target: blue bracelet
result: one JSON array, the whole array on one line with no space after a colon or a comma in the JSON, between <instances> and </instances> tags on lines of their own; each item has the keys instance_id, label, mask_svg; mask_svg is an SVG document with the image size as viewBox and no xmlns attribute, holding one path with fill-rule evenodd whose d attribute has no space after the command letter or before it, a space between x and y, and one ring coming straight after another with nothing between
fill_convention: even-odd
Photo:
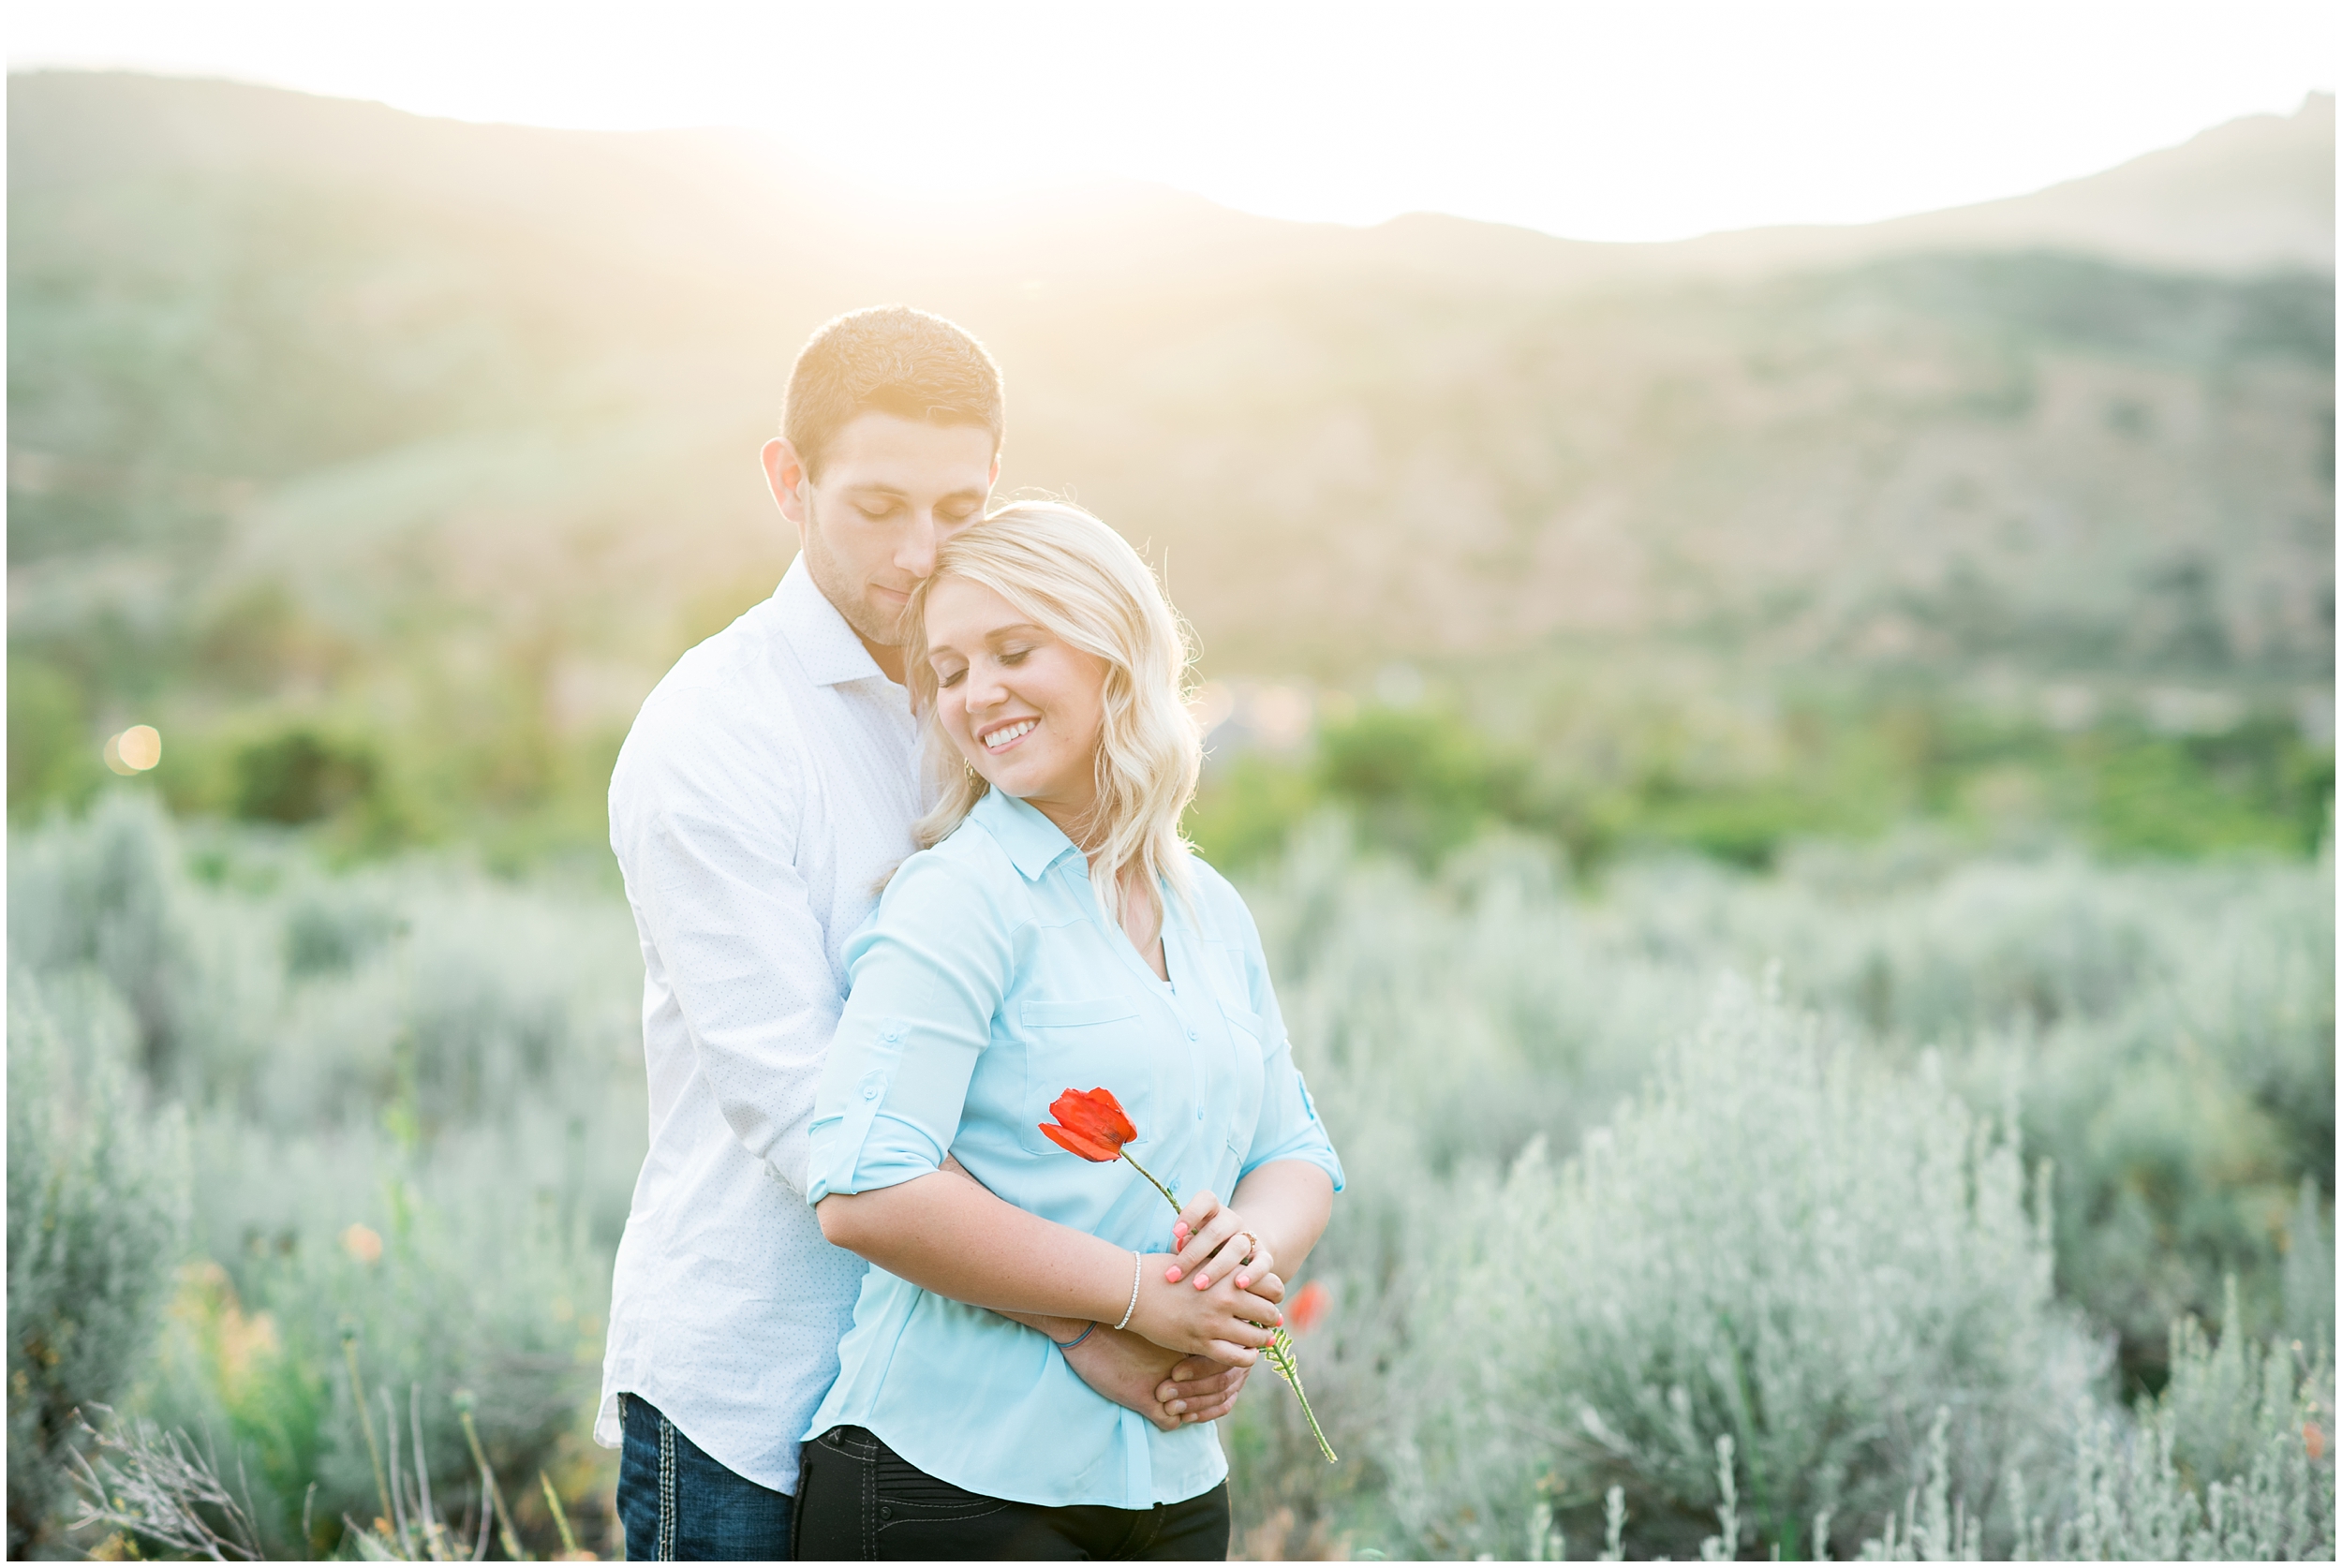
<instances>
[{"instance_id":1,"label":"blue bracelet","mask_svg":"<svg viewBox=\"0 0 2342 1568\"><path fill-rule=\"evenodd\" d=\"M1080 1343L1095 1331L1097 1324L1092 1322L1078 1335L1072 1340L1060 1343L1052 1340L1061 1352L1069 1350Z\"/></svg>"}]
</instances>

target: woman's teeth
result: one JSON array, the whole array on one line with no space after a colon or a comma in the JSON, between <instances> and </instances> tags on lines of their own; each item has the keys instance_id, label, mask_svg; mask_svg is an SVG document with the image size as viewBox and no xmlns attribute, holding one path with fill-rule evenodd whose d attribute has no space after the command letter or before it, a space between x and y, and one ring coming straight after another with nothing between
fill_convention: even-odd
<instances>
[{"instance_id":1,"label":"woman's teeth","mask_svg":"<svg viewBox=\"0 0 2342 1568\"><path fill-rule=\"evenodd\" d=\"M1028 720L1016 723L990 732L984 737L984 743L987 748L996 750L1020 738L1036 727L1037 720Z\"/></svg>"}]
</instances>

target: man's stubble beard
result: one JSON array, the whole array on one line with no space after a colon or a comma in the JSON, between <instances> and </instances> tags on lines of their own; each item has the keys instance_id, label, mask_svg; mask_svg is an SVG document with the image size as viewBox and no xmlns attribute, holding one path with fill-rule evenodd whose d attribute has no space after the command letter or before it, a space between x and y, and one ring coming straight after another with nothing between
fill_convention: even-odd
<instances>
[{"instance_id":1,"label":"man's stubble beard","mask_svg":"<svg viewBox=\"0 0 2342 1568\"><path fill-rule=\"evenodd\" d=\"M811 487L808 486L806 497L808 524L804 551L809 573L825 598L865 643L898 648L904 641L899 614L883 614L873 607L866 597L867 584L851 581L834 555L828 549Z\"/></svg>"}]
</instances>

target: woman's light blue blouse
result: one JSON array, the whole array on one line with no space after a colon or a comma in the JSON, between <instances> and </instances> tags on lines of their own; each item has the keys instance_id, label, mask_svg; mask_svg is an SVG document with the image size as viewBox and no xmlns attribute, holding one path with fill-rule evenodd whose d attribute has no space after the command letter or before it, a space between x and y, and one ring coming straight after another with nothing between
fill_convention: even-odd
<instances>
[{"instance_id":1,"label":"woman's light blue blouse","mask_svg":"<svg viewBox=\"0 0 2342 1568\"><path fill-rule=\"evenodd\" d=\"M846 953L852 987L816 1102L808 1200L884 1188L934 1172L950 1153L995 1195L1036 1214L1144 1252L1169 1251L1173 1210L1127 1163L1090 1163L1049 1143L1038 1130L1066 1088L1109 1088L1138 1131L1130 1151L1183 1198L1206 1188L1227 1200L1242 1175L1271 1160L1307 1161L1342 1185L1341 1170L1293 1061L1253 920L1226 880L1196 862L1193 917L1172 896L1164 936L1170 984L1158 981L1125 936L1104 921L1082 856L1056 826L1026 803L991 791L945 842L907 861ZM918 1469L976 1493L1038 1504L1149 1508L1208 1491L1227 1472L1215 1432L1199 1424L1167 1433L1089 1390L1044 1334L869 1269L840 1354L841 1370L805 1436L844 1424L866 1427Z\"/></svg>"}]
</instances>

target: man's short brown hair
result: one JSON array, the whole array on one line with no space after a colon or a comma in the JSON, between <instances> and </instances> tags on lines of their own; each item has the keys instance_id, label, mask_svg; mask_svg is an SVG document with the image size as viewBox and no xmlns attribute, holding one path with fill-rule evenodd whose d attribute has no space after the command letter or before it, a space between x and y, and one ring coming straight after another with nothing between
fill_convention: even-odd
<instances>
[{"instance_id":1,"label":"man's short brown hair","mask_svg":"<svg viewBox=\"0 0 2342 1568\"><path fill-rule=\"evenodd\" d=\"M819 328L800 353L790 378L781 429L810 478L818 481L828 447L841 428L861 413L877 411L940 425L979 425L990 431L997 457L1004 427L1004 398L998 366L975 337L942 318L897 304L863 309L839 316Z\"/></svg>"}]
</instances>

